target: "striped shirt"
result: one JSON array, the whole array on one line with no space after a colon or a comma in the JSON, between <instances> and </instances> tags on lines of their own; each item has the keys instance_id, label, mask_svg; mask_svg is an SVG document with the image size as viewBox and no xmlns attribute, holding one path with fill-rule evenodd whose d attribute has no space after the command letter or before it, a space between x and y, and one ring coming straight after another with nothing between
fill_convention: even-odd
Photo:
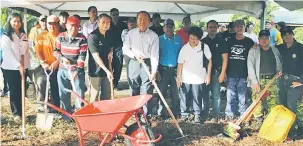
<instances>
[{"instance_id":1,"label":"striped shirt","mask_svg":"<svg viewBox=\"0 0 303 146\"><path fill-rule=\"evenodd\" d=\"M60 61L60 67L63 68L67 69L61 62L61 58L64 57L70 61L70 65L68 66L67 67L71 69L76 69L79 71L83 69L86 56L87 48L87 42L86 38L83 34L79 34L79 32L76 37L72 37L72 38L68 36L67 32L64 32L59 34L56 40L54 52L54 56Z\"/></svg>"}]
</instances>

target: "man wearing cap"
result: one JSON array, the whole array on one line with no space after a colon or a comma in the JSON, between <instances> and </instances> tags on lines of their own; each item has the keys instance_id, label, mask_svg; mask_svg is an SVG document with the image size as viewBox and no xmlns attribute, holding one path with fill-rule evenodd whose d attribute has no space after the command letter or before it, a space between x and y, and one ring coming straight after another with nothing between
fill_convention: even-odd
<instances>
[{"instance_id":1,"label":"man wearing cap","mask_svg":"<svg viewBox=\"0 0 303 146\"><path fill-rule=\"evenodd\" d=\"M152 20L153 24L149 29L155 32L159 37L163 35L164 33L163 28L160 23L161 21L161 17L159 13L154 13L152 17Z\"/></svg>"},{"instance_id":2,"label":"man wearing cap","mask_svg":"<svg viewBox=\"0 0 303 146\"><path fill-rule=\"evenodd\" d=\"M88 71L90 78L91 85L90 98L90 102L93 102L97 100L100 94L100 87L101 89L101 95L100 100L105 100L110 99L111 95L110 82L113 78L113 76L109 69L109 59L112 59L113 50L112 43L111 32L108 31L110 27L111 19L110 15L104 14L100 14L98 17L98 28L91 33L88 39L89 57L89 62Z\"/></svg>"},{"instance_id":3,"label":"man wearing cap","mask_svg":"<svg viewBox=\"0 0 303 146\"><path fill-rule=\"evenodd\" d=\"M181 30L176 31L176 34L182 38L183 44L187 44L189 40L189 36L188 31L191 26L191 20L190 16L185 16L187 17L184 17L182 22L183 26L183 28L179 29Z\"/></svg>"},{"instance_id":4,"label":"man wearing cap","mask_svg":"<svg viewBox=\"0 0 303 146\"><path fill-rule=\"evenodd\" d=\"M179 53L183 45L182 40L179 36L174 34L174 22L172 19L168 19L164 21L164 28L163 26L164 35L160 36L159 39L159 65L158 69L161 79L160 78L159 88L164 97L166 97L166 96L168 85L170 86L172 106L171 105L173 114L177 116L178 115L180 111L179 106L178 90L176 85L176 77L177 61ZM158 115L164 117L163 112L163 108L164 106L161 100L159 100Z\"/></svg>"},{"instance_id":5,"label":"man wearing cap","mask_svg":"<svg viewBox=\"0 0 303 146\"><path fill-rule=\"evenodd\" d=\"M60 24L60 28L59 32L63 32L67 31L66 27L67 19L69 18L69 14L65 11L61 11L63 12L60 12L59 16Z\"/></svg>"},{"instance_id":6,"label":"man wearing cap","mask_svg":"<svg viewBox=\"0 0 303 146\"><path fill-rule=\"evenodd\" d=\"M53 54L53 50L55 46L55 42L57 37L59 34L59 19L56 15L51 15L47 17L47 26L48 32L43 32L37 37L36 42L35 49L37 56L40 61L40 65L34 72L34 76L36 79L37 88L38 92L38 100L40 101L44 101L46 89L47 88L46 86L47 78L45 74L45 71L49 72L48 73L52 72L49 82L50 82L51 96L51 102L55 105L59 107L60 107L59 88L58 90L57 74L59 65L59 61L55 58ZM39 106L37 110L40 111L44 110L43 106Z\"/></svg>"},{"instance_id":7,"label":"man wearing cap","mask_svg":"<svg viewBox=\"0 0 303 146\"><path fill-rule=\"evenodd\" d=\"M266 24L266 29L270 31L270 45L273 46L278 45L283 43L283 41L280 35L279 36L279 31L274 28L274 22L272 21L267 21Z\"/></svg>"},{"instance_id":8,"label":"man wearing cap","mask_svg":"<svg viewBox=\"0 0 303 146\"><path fill-rule=\"evenodd\" d=\"M150 16L148 12L144 11L140 11L137 15L137 22L138 28L133 28L135 29L130 30L123 45L123 53L131 58L128 66L129 76L131 83L132 88L131 95L132 96L143 94L153 94L153 89L151 84L151 80L155 80L155 74L156 74L159 62L159 39L157 34L149 29L148 26L150 22ZM147 108L144 106L145 114L150 115L152 114L152 103L150 100L147 104ZM139 63L143 61L151 72L151 77L149 77L143 66Z\"/></svg>"},{"instance_id":9,"label":"man wearing cap","mask_svg":"<svg viewBox=\"0 0 303 146\"><path fill-rule=\"evenodd\" d=\"M123 43L121 39L121 34L124 29L127 29L127 24L121 20L120 19L119 14L119 10L115 8L112 8L110 11L110 16L112 17L112 21L110 29L111 35L112 33L113 40L112 40L114 51L112 65L114 80L113 79L114 88L118 89L118 85L121 75L123 64L123 54L122 49Z\"/></svg>"},{"instance_id":10,"label":"man wearing cap","mask_svg":"<svg viewBox=\"0 0 303 146\"><path fill-rule=\"evenodd\" d=\"M270 45L270 32L267 30L261 30L259 34L259 44L255 49L250 49L247 61L248 73L249 83L248 81L248 86L252 88L252 99L254 100L257 98L258 94L275 75L277 73L282 72L282 65L281 58L279 50L275 47ZM256 118L258 126L261 126L263 119L263 112L270 112L271 108L272 108L278 104L278 93L277 80L275 80L268 90L270 92L270 96L263 100L261 105L256 108L254 113L254 117Z\"/></svg>"},{"instance_id":11,"label":"man wearing cap","mask_svg":"<svg viewBox=\"0 0 303 146\"><path fill-rule=\"evenodd\" d=\"M125 29L122 31L121 38L123 43L124 43L126 39L126 35L127 36L129 31L135 28L136 28L136 18L130 17L128 19L128 24L127 22L128 28L129 29ZM129 87L131 90L130 82L131 84L130 78L129 80L128 70L128 66L130 59L127 55L123 55L125 56L123 57L125 62L126 70L127 78Z\"/></svg>"},{"instance_id":12,"label":"man wearing cap","mask_svg":"<svg viewBox=\"0 0 303 146\"><path fill-rule=\"evenodd\" d=\"M217 35L218 23L214 20L210 20L207 24L207 28L208 34L206 38L202 39L202 43L203 42L209 46L212 56L212 69L211 74L212 72L212 77L210 87L212 95L213 107L213 117L212 121L217 122L221 112L220 113L221 105L220 88L221 88L220 84L226 79L226 71L228 59L228 53L229 51L225 40ZM208 115L205 115L206 120L208 117Z\"/></svg>"},{"instance_id":13,"label":"man wearing cap","mask_svg":"<svg viewBox=\"0 0 303 146\"><path fill-rule=\"evenodd\" d=\"M222 33L218 34L227 41L228 39L235 36L235 33L233 29L234 27L233 23L235 22L230 22L228 25L227 30Z\"/></svg>"},{"instance_id":14,"label":"man wearing cap","mask_svg":"<svg viewBox=\"0 0 303 146\"><path fill-rule=\"evenodd\" d=\"M300 128L296 131L302 134L303 126L303 98L302 94L303 82L303 64L302 66L303 58L303 45L298 42L294 39L294 34L291 28L287 27L283 29L282 28L281 32L284 43L277 46L281 54L283 62L283 74L280 81L279 88L280 86L279 95L279 102L288 108L293 112L297 114L296 122L291 130L290 135L292 137L295 133L295 124Z\"/></svg>"},{"instance_id":15,"label":"man wearing cap","mask_svg":"<svg viewBox=\"0 0 303 146\"><path fill-rule=\"evenodd\" d=\"M74 90L80 97L84 98L85 81L84 68L84 64L86 56L87 48L87 43L86 38L83 34L79 34L78 32L80 24L80 20L75 16L71 16L67 19L67 23L66 25L67 31L59 34L56 40L54 51L54 55L60 63L59 69L57 77L59 89L59 93L61 102L61 107L67 111L72 112L70 94L66 89ZM75 110L81 108L80 102L76 97L75 102ZM73 84L71 85L71 81Z\"/></svg>"},{"instance_id":16,"label":"man wearing cap","mask_svg":"<svg viewBox=\"0 0 303 146\"><path fill-rule=\"evenodd\" d=\"M247 86L246 82L248 74L247 67L247 61L248 53L254 44L254 42L249 38L244 36L245 24L243 20L237 20L233 23L234 29L236 35L228 39L227 43L229 51L229 57L227 69L227 100L225 112L227 120L231 120L239 116L243 115L246 109L246 96Z\"/></svg>"}]
</instances>

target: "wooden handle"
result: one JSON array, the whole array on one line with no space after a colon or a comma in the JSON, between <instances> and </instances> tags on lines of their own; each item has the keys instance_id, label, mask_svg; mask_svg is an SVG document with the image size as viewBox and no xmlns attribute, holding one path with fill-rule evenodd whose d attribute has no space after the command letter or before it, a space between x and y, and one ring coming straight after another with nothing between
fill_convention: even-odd
<instances>
[{"instance_id":1,"label":"wooden handle","mask_svg":"<svg viewBox=\"0 0 303 146\"><path fill-rule=\"evenodd\" d=\"M113 87L114 89L113 84L113 80L108 81L110 82L111 94L111 99L114 99L114 94ZM111 73L112 74L113 74L112 69L112 59L109 59L109 69Z\"/></svg>"}]
</instances>

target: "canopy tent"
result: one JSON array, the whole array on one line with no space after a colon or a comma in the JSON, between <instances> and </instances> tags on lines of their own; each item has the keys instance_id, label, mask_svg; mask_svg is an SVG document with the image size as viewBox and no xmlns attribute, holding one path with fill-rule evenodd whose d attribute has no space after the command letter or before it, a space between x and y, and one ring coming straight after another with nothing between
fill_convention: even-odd
<instances>
[{"instance_id":1,"label":"canopy tent","mask_svg":"<svg viewBox=\"0 0 303 146\"><path fill-rule=\"evenodd\" d=\"M111 8L118 8L121 16L136 16L137 12L144 10L152 14L155 13L160 13L163 19L170 18L181 21L184 16L191 15L192 21L200 20L205 17L215 14L235 14L233 13L241 14L245 14L259 18L261 17L262 9L264 2L261 0L248 1L238 0L228 1L230 0L218 0L214 1L206 0L189 0L185 1L179 0L131 0L107 1L109 0L45 0L20 0L16 1L8 0L3 1L5 2L1 2L4 7L23 7L35 10L45 15L49 15L51 13L58 15L62 11L67 11L70 15L77 14L83 17L87 17L87 10L89 6L96 6L100 13L108 13Z\"/></svg>"}]
</instances>

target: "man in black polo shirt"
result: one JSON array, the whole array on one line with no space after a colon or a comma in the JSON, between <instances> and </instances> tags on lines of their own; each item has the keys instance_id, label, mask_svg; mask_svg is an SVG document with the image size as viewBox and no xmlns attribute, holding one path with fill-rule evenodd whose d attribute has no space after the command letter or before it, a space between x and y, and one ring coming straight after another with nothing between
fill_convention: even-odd
<instances>
[{"instance_id":1,"label":"man in black polo shirt","mask_svg":"<svg viewBox=\"0 0 303 146\"><path fill-rule=\"evenodd\" d=\"M90 78L91 85L90 98L90 102L92 102L96 101L99 95L100 88L101 86L101 95L100 100L110 99L110 84L109 80L110 80L114 79L111 73L108 69L109 65L109 59L112 59L113 52L111 36L110 32L107 30L110 28L111 18L109 15L105 14L100 14L98 17L98 28L92 32L89 36L88 40L89 54L88 70Z\"/></svg>"},{"instance_id":2,"label":"man in black polo shirt","mask_svg":"<svg viewBox=\"0 0 303 146\"><path fill-rule=\"evenodd\" d=\"M294 34L291 28L287 27L283 29L282 28L281 33L284 43L278 46L277 46L282 56L283 63L283 74L281 78L279 88L280 88L279 93L279 102L288 108L293 112L296 113L296 122L293 126L289 135L290 137L294 136L295 132L295 125L299 127L297 131L303 133L303 104L302 99L303 101L303 96L301 95L303 86L303 45L297 42L294 38Z\"/></svg>"},{"instance_id":3,"label":"man in black polo shirt","mask_svg":"<svg viewBox=\"0 0 303 146\"><path fill-rule=\"evenodd\" d=\"M123 30L128 28L126 23L119 19L119 10L115 8L113 8L110 10L110 14L112 18L112 22L110 28L110 32L112 33L113 39L113 44L114 52L112 66L113 64L113 72L114 82L113 80L114 88L116 88L117 90L118 83L120 79L123 63L123 56L122 49L123 43L121 37L122 32Z\"/></svg>"},{"instance_id":4,"label":"man in black polo shirt","mask_svg":"<svg viewBox=\"0 0 303 146\"><path fill-rule=\"evenodd\" d=\"M206 43L209 47L212 55L212 71L211 86L211 91L213 99L212 98L213 105L212 103L213 109L213 121L216 122L218 121L218 116L220 116L220 106L221 102L220 97L220 84L225 80L226 76L226 70L228 59L228 50L227 45L225 40L217 35L218 23L214 20L210 20L207 24L207 26L208 36L203 39L202 42ZM209 115L204 115L206 116L205 119Z\"/></svg>"},{"instance_id":5,"label":"man in black polo shirt","mask_svg":"<svg viewBox=\"0 0 303 146\"><path fill-rule=\"evenodd\" d=\"M152 17L152 20L153 24L149 29L155 32L159 37L163 35L164 34L163 27L163 25L162 27L160 23L161 21L161 17L159 13L154 13Z\"/></svg>"}]
</instances>

